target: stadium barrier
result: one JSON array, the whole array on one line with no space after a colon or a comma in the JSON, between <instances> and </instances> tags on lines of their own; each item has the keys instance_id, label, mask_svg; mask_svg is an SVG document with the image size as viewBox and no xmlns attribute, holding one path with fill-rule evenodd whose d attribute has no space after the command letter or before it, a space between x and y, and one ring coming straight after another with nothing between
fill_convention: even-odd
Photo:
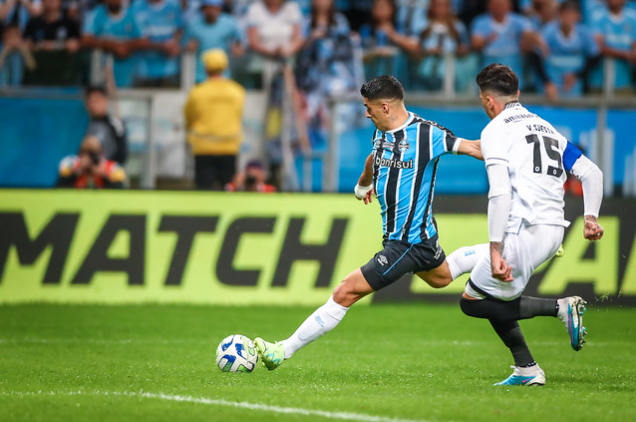
<instances>
[{"instance_id":1,"label":"stadium barrier","mask_svg":"<svg viewBox=\"0 0 636 422\"><path fill-rule=\"evenodd\" d=\"M350 195L311 195L295 194L263 195L186 192L144 192L0 190L0 304L35 302L68 303L172 303L254 305L317 305L324 302L333 288L352 270L366 263L381 247L381 222L377 202L365 207ZM607 231L602 242L590 243L582 238L581 199L569 199L565 214L573 224L566 232L563 257L553 259L537 271L528 288L527 293L555 297L577 293L593 303L636 306L636 223L632 214L636 201L615 199L605 202L601 222ZM436 200L436 215L443 247L449 253L458 247L487 242L486 198L482 197L441 197ZM361 302L367 304L394 301L457 301L467 279L466 275L445 289L433 290L416 277L409 277Z\"/></svg>"}]
</instances>

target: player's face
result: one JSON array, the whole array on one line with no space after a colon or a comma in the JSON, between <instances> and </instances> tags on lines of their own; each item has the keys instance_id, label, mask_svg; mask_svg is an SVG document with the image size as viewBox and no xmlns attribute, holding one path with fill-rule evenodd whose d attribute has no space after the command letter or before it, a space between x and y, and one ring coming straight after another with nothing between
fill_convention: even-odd
<instances>
[{"instance_id":1,"label":"player's face","mask_svg":"<svg viewBox=\"0 0 636 422\"><path fill-rule=\"evenodd\" d=\"M491 120L495 117L494 102L493 98L480 91L480 99L482 103L482 105L486 113Z\"/></svg>"},{"instance_id":2,"label":"player's face","mask_svg":"<svg viewBox=\"0 0 636 422\"><path fill-rule=\"evenodd\" d=\"M388 116L386 104L380 101L371 101L364 97L364 105L366 109L366 117L372 121L378 130L383 131L387 131L387 116Z\"/></svg>"}]
</instances>

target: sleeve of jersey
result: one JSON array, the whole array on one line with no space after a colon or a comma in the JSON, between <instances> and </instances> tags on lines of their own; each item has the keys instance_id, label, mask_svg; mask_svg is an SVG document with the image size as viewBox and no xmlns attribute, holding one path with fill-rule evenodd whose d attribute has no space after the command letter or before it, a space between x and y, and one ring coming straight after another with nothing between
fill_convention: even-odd
<instances>
[{"instance_id":1,"label":"sleeve of jersey","mask_svg":"<svg viewBox=\"0 0 636 422\"><path fill-rule=\"evenodd\" d=\"M509 162L508 157L508 152L503 140L498 137L492 127L488 127L482 131L481 138L481 148L485 164L487 168L492 165L499 164L503 165L507 167Z\"/></svg>"},{"instance_id":2,"label":"sleeve of jersey","mask_svg":"<svg viewBox=\"0 0 636 422\"><path fill-rule=\"evenodd\" d=\"M501 164L494 164L487 167L487 171L490 188L489 192L488 215L489 238L491 242L499 242L503 241L512 203L510 178L507 165Z\"/></svg>"},{"instance_id":3,"label":"sleeve of jersey","mask_svg":"<svg viewBox=\"0 0 636 422\"><path fill-rule=\"evenodd\" d=\"M433 136L432 135L433 149L433 158L439 157L447 153L452 153L456 154L462 141L462 139L455 136L451 131L446 129L442 129L432 126Z\"/></svg>"},{"instance_id":4,"label":"sleeve of jersey","mask_svg":"<svg viewBox=\"0 0 636 422\"><path fill-rule=\"evenodd\" d=\"M584 211L584 215L590 215L598 217L603 195L603 175L600 169L588 158L581 154L571 167L570 172L581 181L583 191Z\"/></svg>"}]
</instances>

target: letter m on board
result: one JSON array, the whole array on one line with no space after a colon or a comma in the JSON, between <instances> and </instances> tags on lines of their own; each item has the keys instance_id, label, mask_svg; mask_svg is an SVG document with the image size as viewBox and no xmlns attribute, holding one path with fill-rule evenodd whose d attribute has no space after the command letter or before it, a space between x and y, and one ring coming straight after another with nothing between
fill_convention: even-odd
<instances>
[{"instance_id":1,"label":"letter m on board","mask_svg":"<svg viewBox=\"0 0 636 422\"><path fill-rule=\"evenodd\" d=\"M60 283L65 264L69 251L75 228L79 219L79 214L73 214L61 213L55 214L45 227L36 235L32 237L29 234L23 214L19 212L0 213L0 281L1 283L11 247L15 248L20 265L33 265L47 248L51 247L51 253L47 268L42 283L55 284Z\"/></svg>"}]
</instances>

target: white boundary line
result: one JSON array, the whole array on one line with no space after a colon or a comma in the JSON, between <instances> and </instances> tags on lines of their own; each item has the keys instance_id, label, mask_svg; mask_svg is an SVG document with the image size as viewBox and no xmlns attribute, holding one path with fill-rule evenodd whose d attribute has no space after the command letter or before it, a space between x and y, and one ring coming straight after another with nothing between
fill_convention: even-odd
<instances>
[{"instance_id":1,"label":"white boundary line","mask_svg":"<svg viewBox=\"0 0 636 422\"><path fill-rule=\"evenodd\" d=\"M212 340L184 339L123 339L119 340L101 339L63 338L52 338L48 339L40 338L0 338L0 345L7 344L93 344L116 345L153 344L163 344L167 345L172 344L178 345L195 344L203 344L207 345L212 344ZM469 341L447 340L425 340L415 342L419 346L472 346L492 344L492 341ZM622 341L591 341L586 344L586 348L590 346L606 346L610 347L622 345L632 345L634 342ZM531 342L535 346L552 346L567 345L569 340L565 336L563 341L539 341ZM339 341L325 340L333 344L340 343Z\"/></svg>"},{"instance_id":2,"label":"white boundary line","mask_svg":"<svg viewBox=\"0 0 636 422\"><path fill-rule=\"evenodd\" d=\"M208 398L165 394L161 393L135 392L103 392L101 391L89 392L80 391L71 392L61 392L47 391L29 392L0 392L0 396L16 396L20 397L37 396L122 396L154 399L168 401L192 403L216 406L230 407L267 412L283 414L290 414L306 416L316 416L329 419L359 421L362 422L427 422L423 420L411 420L394 418L347 412L334 412L301 408L285 407L256 403L229 401L221 399L212 399Z\"/></svg>"}]
</instances>

